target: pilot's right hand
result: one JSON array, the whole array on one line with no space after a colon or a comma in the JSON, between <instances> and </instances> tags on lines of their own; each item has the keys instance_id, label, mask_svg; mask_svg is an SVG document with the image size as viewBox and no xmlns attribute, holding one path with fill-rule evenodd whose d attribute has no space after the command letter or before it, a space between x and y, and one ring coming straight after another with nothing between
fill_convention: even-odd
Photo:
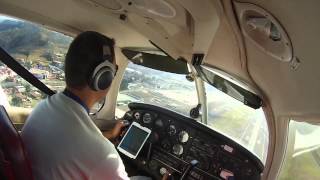
<instances>
[{"instance_id":1,"label":"pilot's right hand","mask_svg":"<svg viewBox=\"0 0 320 180\"><path fill-rule=\"evenodd\" d=\"M126 126L125 122L122 120L118 120L118 121L115 126L112 130L112 137L113 139L119 137L120 133L121 135L122 129L122 128Z\"/></svg>"},{"instance_id":2,"label":"pilot's right hand","mask_svg":"<svg viewBox=\"0 0 320 180\"><path fill-rule=\"evenodd\" d=\"M119 120L115 125L112 130L103 132L103 135L108 139L112 141L113 140L117 138L121 134L122 130L122 128L126 126L126 124L121 120Z\"/></svg>"},{"instance_id":3,"label":"pilot's right hand","mask_svg":"<svg viewBox=\"0 0 320 180\"><path fill-rule=\"evenodd\" d=\"M163 175L162 180L169 180L169 178L171 174L168 172L167 172Z\"/></svg>"}]
</instances>

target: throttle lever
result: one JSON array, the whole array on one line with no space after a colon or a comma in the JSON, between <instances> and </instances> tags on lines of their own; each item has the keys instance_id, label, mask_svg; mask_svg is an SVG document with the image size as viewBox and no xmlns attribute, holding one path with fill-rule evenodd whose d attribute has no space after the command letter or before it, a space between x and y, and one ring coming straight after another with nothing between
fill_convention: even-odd
<instances>
[{"instance_id":1,"label":"throttle lever","mask_svg":"<svg viewBox=\"0 0 320 180\"><path fill-rule=\"evenodd\" d=\"M184 171L180 179L181 180L185 180L185 179L189 173L199 162L198 160L192 160L187 166Z\"/></svg>"},{"instance_id":2,"label":"throttle lever","mask_svg":"<svg viewBox=\"0 0 320 180\"><path fill-rule=\"evenodd\" d=\"M152 143L150 142L148 147L147 158L147 162L149 162L151 158L152 152Z\"/></svg>"},{"instance_id":3,"label":"throttle lever","mask_svg":"<svg viewBox=\"0 0 320 180\"><path fill-rule=\"evenodd\" d=\"M153 146L154 143L158 142L159 138L159 135L158 134L153 132L153 133L150 134L149 138L149 142L147 156L147 162L149 162L151 158L152 154Z\"/></svg>"}]
</instances>

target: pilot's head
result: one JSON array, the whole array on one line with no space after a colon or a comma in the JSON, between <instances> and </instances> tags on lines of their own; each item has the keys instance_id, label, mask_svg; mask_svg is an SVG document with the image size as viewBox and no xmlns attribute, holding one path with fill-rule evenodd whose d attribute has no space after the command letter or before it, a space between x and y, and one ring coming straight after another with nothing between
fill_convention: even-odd
<instances>
[{"instance_id":1,"label":"pilot's head","mask_svg":"<svg viewBox=\"0 0 320 180\"><path fill-rule=\"evenodd\" d=\"M98 100L106 96L108 90L117 71L117 67L115 57L114 44L114 40L107 37L97 32L88 31L80 34L74 39L70 46L66 56L65 65L65 76L67 88L79 91L85 91L94 95Z\"/></svg>"}]
</instances>

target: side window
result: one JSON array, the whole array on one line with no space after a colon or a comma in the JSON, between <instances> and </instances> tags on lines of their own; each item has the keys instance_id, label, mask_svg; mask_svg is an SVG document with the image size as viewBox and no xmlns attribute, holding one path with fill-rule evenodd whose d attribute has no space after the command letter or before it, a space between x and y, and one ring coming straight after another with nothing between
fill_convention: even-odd
<instances>
[{"instance_id":1,"label":"side window","mask_svg":"<svg viewBox=\"0 0 320 180\"><path fill-rule=\"evenodd\" d=\"M39 100L40 100L46 97L46 95L19 76L4 64L0 64L0 77L1 75L0 82L1 83L0 90L0 105L2 105L6 107L10 106L27 108L31 108L35 106Z\"/></svg>"},{"instance_id":2,"label":"side window","mask_svg":"<svg viewBox=\"0 0 320 180\"><path fill-rule=\"evenodd\" d=\"M72 38L63 34L49 30L39 25L32 23L0 15L0 46L5 50L36 77L53 90L60 91L65 88L64 73L64 63L65 55L72 40ZM1 104L19 107L30 108L35 106L39 100L43 99L45 96L42 92L27 82L2 63L0 63L0 81L1 85L0 92L0 96Z\"/></svg>"},{"instance_id":3,"label":"side window","mask_svg":"<svg viewBox=\"0 0 320 180\"><path fill-rule=\"evenodd\" d=\"M320 133L320 126L318 125L309 124L305 122L300 122L292 120L289 125L289 131L287 149L285 159L280 173L279 180L295 180L316 179L320 179L320 139L319 141Z\"/></svg>"}]
</instances>

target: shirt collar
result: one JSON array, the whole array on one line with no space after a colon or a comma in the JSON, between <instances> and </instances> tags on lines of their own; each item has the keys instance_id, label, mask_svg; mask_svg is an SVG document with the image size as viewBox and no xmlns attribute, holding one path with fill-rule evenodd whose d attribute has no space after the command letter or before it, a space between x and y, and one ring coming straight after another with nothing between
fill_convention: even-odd
<instances>
[{"instance_id":1,"label":"shirt collar","mask_svg":"<svg viewBox=\"0 0 320 180\"><path fill-rule=\"evenodd\" d=\"M66 89L63 91L63 94L72 99L82 106L87 112L89 115L89 109L87 105L76 95L70 91Z\"/></svg>"}]
</instances>

